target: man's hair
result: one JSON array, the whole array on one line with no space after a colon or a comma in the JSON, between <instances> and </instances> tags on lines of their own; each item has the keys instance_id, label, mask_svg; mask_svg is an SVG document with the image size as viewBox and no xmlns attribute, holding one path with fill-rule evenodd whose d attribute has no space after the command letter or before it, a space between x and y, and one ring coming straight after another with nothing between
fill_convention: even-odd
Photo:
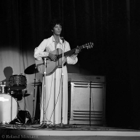
<instances>
[{"instance_id":1,"label":"man's hair","mask_svg":"<svg viewBox=\"0 0 140 140\"><path fill-rule=\"evenodd\" d=\"M55 18L53 19L52 20L50 26L51 30L53 30L54 26L57 24L61 25L63 28L62 20L59 18Z\"/></svg>"}]
</instances>

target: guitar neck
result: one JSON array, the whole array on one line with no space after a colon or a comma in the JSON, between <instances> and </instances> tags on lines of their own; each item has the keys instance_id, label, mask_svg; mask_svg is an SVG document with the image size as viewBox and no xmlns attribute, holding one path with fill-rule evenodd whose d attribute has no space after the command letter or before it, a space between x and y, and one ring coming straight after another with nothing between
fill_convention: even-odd
<instances>
[{"instance_id":1,"label":"guitar neck","mask_svg":"<svg viewBox=\"0 0 140 140\"><path fill-rule=\"evenodd\" d=\"M64 55L65 57L70 56L74 54L76 49L80 49L79 50L86 48L92 48L93 44L93 43L90 42L90 43L80 46L78 46L78 47L73 49L66 52L64 52L64 54L60 54L59 53L58 58L60 58Z\"/></svg>"},{"instance_id":2,"label":"guitar neck","mask_svg":"<svg viewBox=\"0 0 140 140\"><path fill-rule=\"evenodd\" d=\"M60 58L64 55L65 57L70 56L75 53L75 48L71 50L66 52L63 54L59 54L58 57L59 58Z\"/></svg>"}]
</instances>

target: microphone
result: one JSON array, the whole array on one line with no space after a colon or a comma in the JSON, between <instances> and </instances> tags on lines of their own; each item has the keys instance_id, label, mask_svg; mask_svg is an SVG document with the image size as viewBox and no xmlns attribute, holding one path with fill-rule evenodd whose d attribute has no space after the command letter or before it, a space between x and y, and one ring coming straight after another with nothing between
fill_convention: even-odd
<instances>
[{"instance_id":1,"label":"microphone","mask_svg":"<svg viewBox=\"0 0 140 140\"><path fill-rule=\"evenodd\" d=\"M64 43L64 39L65 41L64 37L60 37L63 43Z\"/></svg>"}]
</instances>

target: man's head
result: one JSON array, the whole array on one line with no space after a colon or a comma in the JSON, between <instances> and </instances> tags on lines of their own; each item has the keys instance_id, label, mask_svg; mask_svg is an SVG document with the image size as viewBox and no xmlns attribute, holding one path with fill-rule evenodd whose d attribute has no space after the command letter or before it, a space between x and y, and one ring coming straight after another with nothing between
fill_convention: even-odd
<instances>
[{"instance_id":1,"label":"man's head","mask_svg":"<svg viewBox=\"0 0 140 140\"><path fill-rule=\"evenodd\" d=\"M51 23L50 27L52 31L54 27L57 23L58 24L62 26L61 27L63 26L62 23L62 22L60 18L54 18L51 22Z\"/></svg>"},{"instance_id":2,"label":"man's head","mask_svg":"<svg viewBox=\"0 0 140 140\"><path fill-rule=\"evenodd\" d=\"M53 34L58 35L60 35L62 31L62 23L60 19L53 19L51 23L51 32L52 30Z\"/></svg>"}]
</instances>

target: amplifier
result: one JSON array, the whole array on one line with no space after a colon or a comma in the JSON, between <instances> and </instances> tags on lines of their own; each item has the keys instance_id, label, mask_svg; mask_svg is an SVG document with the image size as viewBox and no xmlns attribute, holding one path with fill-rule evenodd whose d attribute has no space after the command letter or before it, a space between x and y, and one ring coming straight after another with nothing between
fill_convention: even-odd
<instances>
[{"instance_id":1,"label":"amplifier","mask_svg":"<svg viewBox=\"0 0 140 140\"><path fill-rule=\"evenodd\" d=\"M105 123L105 78L102 76L86 76L74 74L69 77L69 123L72 124L78 124L97 125L104 125Z\"/></svg>"}]
</instances>

